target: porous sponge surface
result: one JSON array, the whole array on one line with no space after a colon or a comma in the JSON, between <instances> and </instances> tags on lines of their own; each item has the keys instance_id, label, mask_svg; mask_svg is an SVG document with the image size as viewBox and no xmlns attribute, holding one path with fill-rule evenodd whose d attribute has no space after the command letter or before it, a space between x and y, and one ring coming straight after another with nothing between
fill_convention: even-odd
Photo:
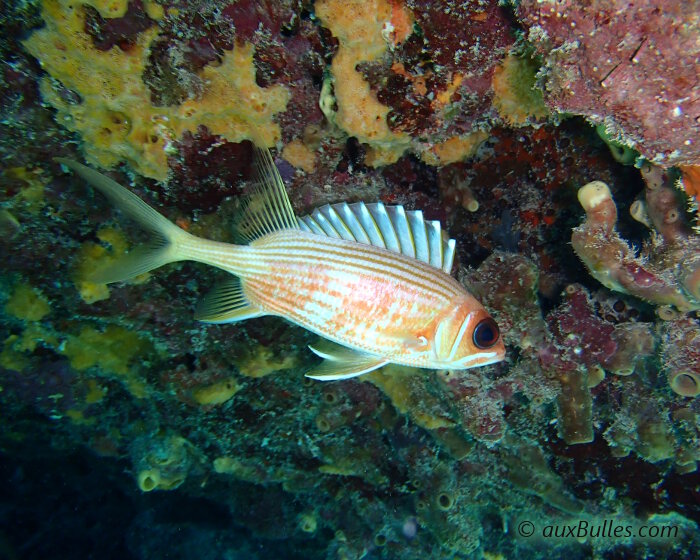
<instances>
[{"instance_id":1,"label":"porous sponge surface","mask_svg":"<svg viewBox=\"0 0 700 560\"><path fill-rule=\"evenodd\" d=\"M42 5L45 27L33 33L24 44L28 51L38 59L49 75L40 83L43 99L57 109L59 122L82 136L86 158L89 163L105 168L112 167L121 161L126 161L142 175L160 180L166 179L168 170L167 154L174 152L174 144L185 131L195 132L200 125L204 125L213 133L233 142L252 138L254 134L270 145L280 138L279 125L273 121L274 115L285 110L290 94L283 86L260 87L256 84L253 60L254 48L251 44L237 43L232 51L226 53L219 67L206 66L201 73L205 86L200 95L175 106L159 107L152 104L150 92L142 77L147 64L151 44L158 36L160 29L153 27L141 33L133 46L125 51L116 46L107 51L97 50L85 30L84 3L64 0L45 0ZM70 102L63 93L66 88L78 94L82 100L78 103Z\"/></svg>"}]
</instances>

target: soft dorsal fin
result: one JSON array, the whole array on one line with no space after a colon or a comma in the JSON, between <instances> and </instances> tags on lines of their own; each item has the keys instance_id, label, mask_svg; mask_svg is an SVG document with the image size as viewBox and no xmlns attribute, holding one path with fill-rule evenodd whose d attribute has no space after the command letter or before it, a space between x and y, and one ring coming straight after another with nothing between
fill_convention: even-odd
<instances>
[{"instance_id":1,"label":"soft dorsal fin","mask_svg":"<svg viewBox=\"0 0 700 560\"><path fill-rule=\"evenodd\" d=\"M245 200L241 214L236 224L237 233L246 241L250 242L272 232L284 229L299 229L298 222L290 202L282 179L268 149L263 146L254 145L254 156L253 163L255 171L255 176L251 193Z\"/></svg>"},{"instance_id":2,"label":"soft dorsal fin","mask_svg":"<svg viewBox=\"0 0 700 560\"><path fill-rule=\"evenodd\" d=\"M401 206L386 206L381 203L367 204L360 202L349 205L345 203L324 206L316 209L311 214L298 219L299 228L305 231L377 246L415 258L444 271L449 274L453 263L456 243L454 239L446 239L439 221L425 221L421 211L407 211Z\"/></svg>"}]
</instances>

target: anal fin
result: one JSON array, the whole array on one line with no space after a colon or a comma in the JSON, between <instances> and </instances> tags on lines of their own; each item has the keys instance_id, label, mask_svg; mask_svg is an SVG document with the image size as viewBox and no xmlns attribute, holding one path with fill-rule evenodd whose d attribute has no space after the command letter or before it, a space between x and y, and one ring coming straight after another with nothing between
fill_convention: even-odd
<instances>
[{"instance_id":1,"label":"anal fin","mask_svg":"<svg viewBox=\"0 0 700 560\"><path fill-rule=\"evenodd\" d=\"M203 322L214 323L230 323L264 315L263 311L258 307L250 303L243 292L241 281L237 277L232 277L211 290L200 302L195 313L195 319Z\"/></svg>"},{"instance_id":2,"label":"anal fin","mask_svg":"<svg viewBox=\"0 0 700 560\"><path fill-rule=\"evenodd\" d=\"M323 339L314 346L308 346L312 351L325 360L317 367L305 375L307 377L321 381L327 381L349 379L375 370L387 364L388 360L384 357L376 356L344 347Z\"/></svg>"}]
</instances>

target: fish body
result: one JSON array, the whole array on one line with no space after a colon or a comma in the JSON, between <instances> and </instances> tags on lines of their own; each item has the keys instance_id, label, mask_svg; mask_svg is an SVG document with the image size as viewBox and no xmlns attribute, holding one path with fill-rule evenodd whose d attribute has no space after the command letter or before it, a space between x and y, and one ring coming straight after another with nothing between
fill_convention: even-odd
<instances>
[{"instance_id":1,"label":"fish body","mask_svg":"<svg viewBox=\"0 0 700 560\"><path fill-rule=\"evenodd\" d=\"M264 315L278 315L321 336L325 341L310 348L325 361L308 376L321 380L341 379L361 375L391 362L420 368L462 369L502 361L505 350L495 322L479 302L442 268L451 268L453 245L444 245L439 227L430 235L420 213L407 213L400 207L373 205L325 207L323 212L298 220L292 211L279 175L267 151L258 150L257 167L261 179L238 229L251 242L247 245L229 244L195 237L177 227L117 183L73 161L59 160L93 184L133 218L155 234L155 243L130 253L125 260L102 272L102 281L121 281L171 261L194 260L231 272L230 279L203 299L196 315L198 319L215 323L233 322Z\"/></svg>"}]
</instances>

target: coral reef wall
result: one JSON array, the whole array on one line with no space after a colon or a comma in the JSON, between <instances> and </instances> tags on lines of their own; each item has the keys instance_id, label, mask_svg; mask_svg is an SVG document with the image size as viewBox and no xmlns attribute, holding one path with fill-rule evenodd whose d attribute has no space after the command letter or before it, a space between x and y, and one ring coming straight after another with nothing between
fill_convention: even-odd
<instances>
[{"instance_id":1,"label":"coral reef wall","mask_svg":"<svg viewBox=\"0 0 700 560\"><path fill-rule=\"evenodd\" d=\"M367 0L9 0L0 6L0 315L0 468L6 482L0 491L0 556L11 558L200 558L411 559L692 557L700 544L700 320L700 243L697 196L700 191L700 31L698 2L627 1ZM432 371L390 366L356 379L322 384L303 377L318 361L308 348L318 337L278 318L266 317L230 325L206 325L191 319L196 303L224 274L194 263L172 264L125 284L91 283L89 272L124 255L143 234L53 160L57 155L83 161L123 184L185 230L212 239L233 243L232 222L252 184L252 141L269 147L299 216L326 203L363 201L399 204L440 221L458 242L454 274L496 318L508 350L505 362L466 371Z\"/></svg>"}]
</instances>

